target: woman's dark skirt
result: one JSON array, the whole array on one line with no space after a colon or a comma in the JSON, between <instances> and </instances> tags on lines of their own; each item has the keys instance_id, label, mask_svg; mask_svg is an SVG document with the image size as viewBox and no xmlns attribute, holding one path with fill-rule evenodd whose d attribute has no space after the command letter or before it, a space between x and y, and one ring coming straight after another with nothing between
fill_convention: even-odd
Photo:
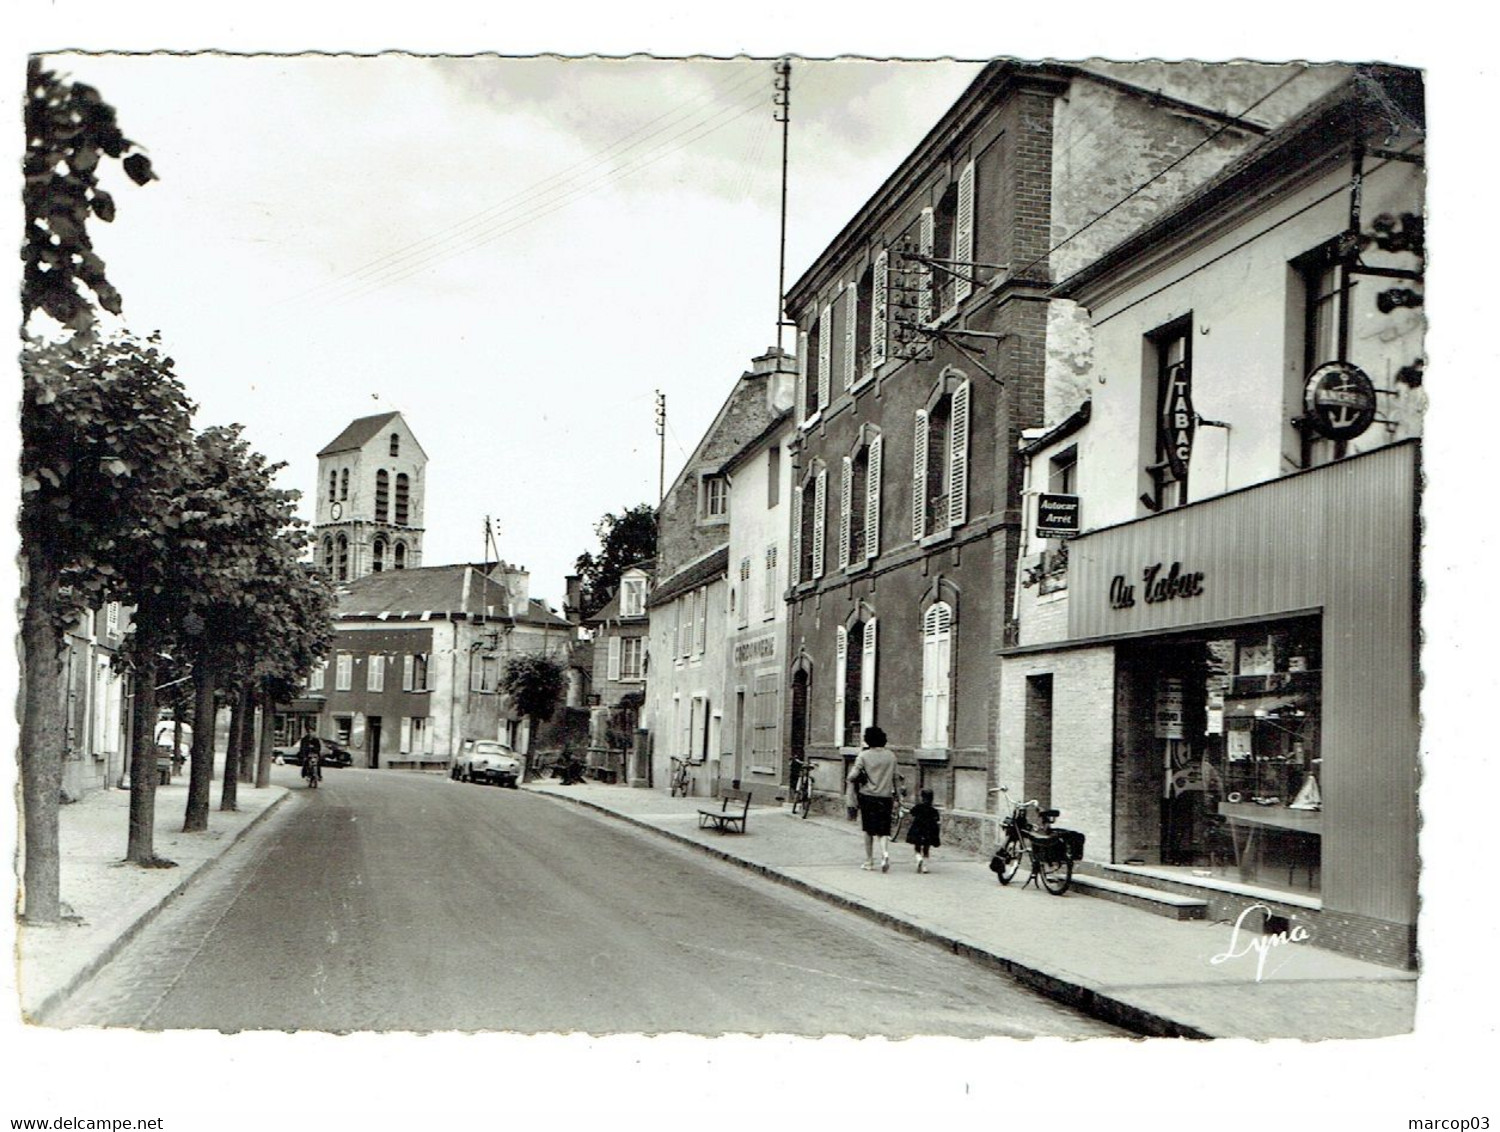
<instances>
[{"instance_id":1,"label":"woman's dark skirt","mask_svg":"<svg viewBox=\"0 0 1500 1132\"><path fill-rule=\"evenodd\" d=\"M858 797L862 831L867 834L878 837L890 837L893 799L889 797L881 797L862 794Z\"/></svg>"}]
</instances>

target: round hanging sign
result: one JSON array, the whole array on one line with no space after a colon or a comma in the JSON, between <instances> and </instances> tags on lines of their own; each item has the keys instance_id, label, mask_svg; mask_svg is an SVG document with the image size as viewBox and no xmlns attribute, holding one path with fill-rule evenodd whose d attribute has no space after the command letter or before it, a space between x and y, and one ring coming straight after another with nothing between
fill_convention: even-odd
<instances>
[{"instance_id":1,"label":"round hanging sign","mask_svg":"<svg viewBox=\"0 0 1500 1132\"><path fill-rule=\"evenodd\" d=\"M1333 361L1319 366L1309 376L1304 391L1304 407L1311 425L1321 436L1333 440L1348 440L1363 434L1374 420L1376 413L1376 392L1372 381L1359 367L1347 362Z\"/></svg>"}]
</instances>

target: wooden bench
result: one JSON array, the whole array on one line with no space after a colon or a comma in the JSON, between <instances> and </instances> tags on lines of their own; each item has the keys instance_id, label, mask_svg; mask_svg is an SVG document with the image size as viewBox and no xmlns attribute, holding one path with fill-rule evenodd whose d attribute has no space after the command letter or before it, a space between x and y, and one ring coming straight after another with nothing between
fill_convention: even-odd
<instances>
[{"instance_id":1,"label":"wooden bench","mask_svg":"<svg viewBox=\"0 0 1500 1132\"><path fill-rule=\"evenodd\" d=\"M721 806L719 810L699 809L700 829L707 828L711 824L721 832L745 832L751 793L737 788L726 788L721 797Z\"/></svg>"}]
</instances>

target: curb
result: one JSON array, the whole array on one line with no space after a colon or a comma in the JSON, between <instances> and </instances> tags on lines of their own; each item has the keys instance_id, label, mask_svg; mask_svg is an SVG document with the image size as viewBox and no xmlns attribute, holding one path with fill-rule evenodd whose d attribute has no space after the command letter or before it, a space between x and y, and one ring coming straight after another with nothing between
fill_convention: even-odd
<instances>
[{"instance_id":1,"label":"curb","mask_svg":"<svg viewBox=\"0 0 1500 1132\"><path fill-rule=\"evenodd\" d=\"M23 1019L30 1024L45 1024L47 1015L55 1010L83 984L93 977L201 875L215 867L228 851L279 807L291 794L284 787L282 794L265 807L226 843L223 851L205 861L197 868L187 874L170 890L106 945L104 949L42 1000L30 1013L23 1012Z\"/></svg>"},{"instance_id":2,"label":"curb","mask_svg":"<svg viewBox=\"0 0 1500 1132\"><path fill-rule=\"evenodd\" d=\"M890 928L919 940L938 945L955 954L1007 975L1041 995L1074 1008L1094 1018L1143 1036L1207 1040L1216 1035L1145 1009L1082 984L1007 957L940 931L915 924L896 914L877 909L778 870L611 809L585 799L536 790L540 795L587 809L692 848Z\"/></svg>"}]
</instances>

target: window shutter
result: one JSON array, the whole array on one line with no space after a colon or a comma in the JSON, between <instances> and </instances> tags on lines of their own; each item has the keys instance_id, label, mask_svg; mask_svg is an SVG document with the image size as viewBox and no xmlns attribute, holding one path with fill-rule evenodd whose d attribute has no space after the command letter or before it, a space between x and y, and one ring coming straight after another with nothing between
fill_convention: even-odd
<instances>
[{"instance_id":1,"label":"window shutter","mask_svg":"<svg viewBox=\"0 0 1500 1132\"><path fill-rule=\"evenodd\" d=\"M848 635L846 628L841 625L836 627L836 646L834 694L834 733L833 742L835 746L840 746L843 742L845 699L846 692Z\"/></svg>"},{"instance_id":2,"label":"window shutter","mask_svg":"<svg viewBox=\"0 0 1500 1132\"><path fill-rule=\"evenodd\" d=\"M845 285L845 318L843 340L843 387L846 391L852 388L856 380L856 338L858 315L858 288L856 283L852 281Z\"/></svg>"},{"instance_id":3,"label":"window shutter","mask_svg":"<svg viewBox=\"0 0 1500 1132\"><path fill-rule=\"evenodd\" d=\"M952 527L957 527L966 522L969 422L970 382L965 381L952 393L950 431L949 522Z\"/></svg>"},{"instance_id":4,"label":"window shutter","mask_svg":"<svg viewBox=\"0 0 1500 1132\"><path fill-rule=\"evenodd\" d=\"M842 459L841 476L841 494L838 556L840 569L847 568L850 562L852 483L853 476L851 458L846 456Z\"/></svg>"},{"instance_id":5,"label":"window shutter","mask_svg":"<svg viewBox=\"0 0 1500 1132\"><path fill-rule=\"evenodd\" d=\"M828 406L830 399L832 331L832 309L830 304L822 308L819 321L819 351L817 381L818 406L820 410Z\"/></svg>"},{"instance_id":6,"label":"window shutter","mask_svg":"<svg viewBox=\"0 0 1500 1132\"><path fill-rule=\"evenodd\" d=\"M818 578L824 574L824 546L825 536L827 472L826 466L818 471L815 484L813 541L812 552L812 578Z\"/></svg>"},{"instance_id":7,"label":"window shutter","mask_svg":"<svg viewBox=\"0 0 1500 1132\"><path fill-rule=\"evenodd\" d=\"M402 691L411 691L413 688L413 681L415 657L409 654L403 656Z\"/></svg>"},{"instance_id":8,"label":"window shutter","mask_svg":"<svg viewBox=\"0 0 1500 1132\"><path fill-rule=\"evenodd\" d=\"M799 331L797 340L798 360L796 399L796 419L806 419L807 393L807 385L809 377L809 360L808 356L809 336L808 331Z\"/></svg>"},{"instance_id":9,"label":"window shutter","mask_svg":"<svg viewBox=\"0 0 1500 1132\"><path fill-rule=\"evenodd\" d=\"M922 324L930 323L933 318L934 273L930 264L922 264L919 275L918 306L918 321ZM932 208L926 208L921 211L919 226L919 255L930 257L933 253L934 235L934 213Z\"/></svg>"},{"instance_id":10,"label":"window shutter","mask_svg":"<svg viewBox=\"0 0 1500 1132\"><path fill-rule=\"evenodd\" d=\"M946 747L950 677L951 641L951 607L942 601L930 606L923 620L923 706L922 746L931 748Z\"/></svg>"},{"instance_id":11,"label":"window shutter","mask_svg":"<svg viewBox=\"0 0 1500 1132\"><path fill-rule=\"evenodd\" d=\"M965 165L959 178L953 259L965 264L973 262L974 210L974 164L972 160ZM959 267L963 275L955 277L954 303L962 303L972 292L972 284L969 277L973 272L972 267Z\"/></svg>"},{"instance_id":12,"label":"window shutter","mask_svg":"<svg viewBox=\"0 0 1500 1132\"><path fill-rule=\"evenodd\" d=\"M739 606L738 611L738 624L742 629L748 625L751 600L751 560L748 556L742 559L740 574L741 587L738 597Z\"/></svg>"},{"instance_id":13,"label":"window shutter","mask_svg":"<svg viewBox=\"0 0 1500 1132\"><path fill-rule=\"evenodd\" d=\"M869 442L867 458L866 510L865 521L865 557L869 559L877 556L879 543L880 494L883 435L877 435Z\"/></svg>"},{"instance_id":14,"label":"window shutter","mask_svg":"<svg viewBox=\"0 0 1500 1132\"><path fill-rule=\"evenodd\" d=\"M889 293L889 258L887 250L882 250L876 258L873 273L870 335L871 335L870 352L872 367L878 369L887 359L887 328Z\"/></svg>"},{"instance_id":15,"label":"window shutter","mask_svg":"<svg viewBox=\"0 0 1500 1132\"><path fill-rule=\"evenodd\" d=\"M928 418L925 410L917 410L915 414L914 443L912 465L913 470L912 487L912 537L919 542L925 536L927 463L928 459Z\"/></svg>"},{"instance_id":16,"label":"window shutter","mask_svg":"<svg viewBox=\"0 0 1500 1132\"><path fill-rule=\"evenodd\" d=\"M864 624L861 674L860 705L860 720L861 732L875 723L876 645L877 618L871 616Z\"/></svg>"},{"instance_id":17,"label":"window shutter","mask_svg":"<svg viewBox=\"0 0 1500 1132\"><path fill-rule=\"evenodd\" d=\"M698 608L696 650L700 655L706 651L707 631L707 615L709 600L708 590L706 588L698 591Z\"/></svg>"},{"instance_id":18,"label":"window shutter","mask_svg":"<svg viewBox=\"0 0 1500 1132\"><path fill-rule=\"evenodd\" d=\"M399 747L401 753L409 753L411 750L411 743L412 721L411 717L406 716L402 716L400 722L400 732Z\"/></svg>"},{"instance_id":19,"label":"window shutter","mask_svg":"<svg viewBox=\"0 0 1500 1132\"><path fill-rule=\"evenodd\" d=\"M774 616L778 597L777 569L778 547L773 544L766 549L765 564L765 579L763 613Z\"/></svg>"},{"instance_id":20,"label":"window shutter","mask_svg":"<svg viewBox=\"0 0 1500 1132\"><path fill-rule=\"evenodd\" d=\"M802 545L802 519L805 502L805 489L799 488L795 493L795 502L793 509L790 549L789 576L789 585L795 586L800 580Z\"/></svg>"},{"instance_id":21,"label":"window shutter","mask_svg":"<svg viewBox=\"0 0 1500 1132\"><path fill-rule=\"evenodd\" d=\"M619 681L621 673L621 638L617 636L611 636L608 641L607 672L607 679L614 681Z\"/></svg>"}]
</instances>

